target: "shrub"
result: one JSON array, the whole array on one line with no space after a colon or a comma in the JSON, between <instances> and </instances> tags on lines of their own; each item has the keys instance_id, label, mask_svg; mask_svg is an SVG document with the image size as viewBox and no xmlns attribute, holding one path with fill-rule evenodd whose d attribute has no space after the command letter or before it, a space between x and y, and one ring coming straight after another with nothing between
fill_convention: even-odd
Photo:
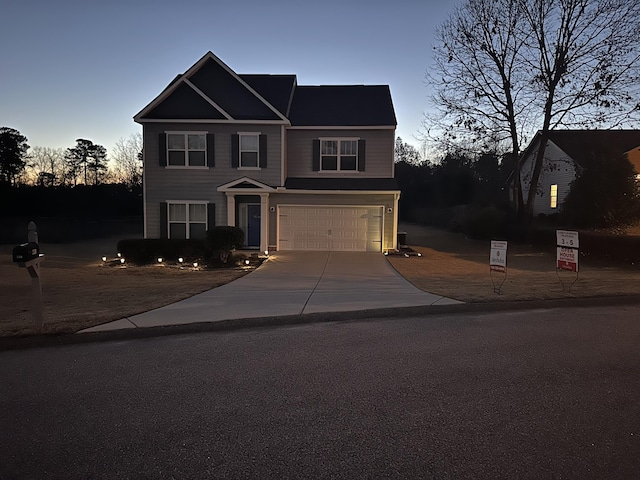
<instances>
[{"instance_id":1,"label":"shrub","mask_svg":"<svg viewBox=\"0 0 640 480\"><path fill-rule=\"evenodd\" d=\"M238 227L226 226L217 226L207 231L205 240L207 249L210 254L219 258L222 263L227 263L232 250L242 247L244 240L244 233L242 229Z\"/></svg>"},{"instance_id":2,"label":"shrub","mask_svg":"<svg viewBox=\"0 0 640 480\"><path fill-rule=\"evenodd\" d=\"M141 265L155 262L158 257L162 257L171 260L176 260L180 257L187 259L196 259L206 257L205 246L203 240L189 239L123 239L118 242L117 246L118 250L127 261Z\"/></svg>"}]
</instances>

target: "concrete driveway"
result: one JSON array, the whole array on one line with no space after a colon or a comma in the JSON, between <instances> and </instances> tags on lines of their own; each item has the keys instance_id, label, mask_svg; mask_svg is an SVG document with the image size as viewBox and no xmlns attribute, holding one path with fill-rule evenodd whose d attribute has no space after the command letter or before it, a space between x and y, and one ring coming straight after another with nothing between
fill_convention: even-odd
<instances>
[{"instance_id":1,"label":"concrete driveway","mask_svg":"<svg viewBox=\"0 0 640 480\"><path fill-rule=\"evenodd\" d=\"M455 300L421 291L400 276L389 264L383 254L375 253L322 252L276 252L255 271L233 282L170 305L124 319L88 329L82 332L100 331L127 328L175 325L236 319L296 315L323 312L341 312L385 308L461 303Z\"/></svg>"}]
</instances>

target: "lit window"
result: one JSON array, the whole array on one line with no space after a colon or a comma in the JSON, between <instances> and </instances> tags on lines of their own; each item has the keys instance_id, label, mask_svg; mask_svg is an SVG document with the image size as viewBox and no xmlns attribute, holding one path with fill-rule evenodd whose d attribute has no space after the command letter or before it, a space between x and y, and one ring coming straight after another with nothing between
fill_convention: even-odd
<instances>
[{"instance_id":1,"label":"lit window","mask_svg":"<svg viewBox=\"0 0 640 480\"><path fill-rule=\"evenodd\" d=\"M338 139L334 140L321 140L320 159L320 171L357 171L358 145L358 140L346 139L342 140Z\"/></svg>"},{"instance_id":2,"label":"lit window","mask_svg":"<svg viewBox=\"0 0 640 480\"><path fill-rule=\"evenodd\" d=\"M557 208L557 184L553 184L550 188L550 208Z\"/></svg>"},{"instance_id":3,"label":"lit window","mask_svg":"<svg viewBox=\"0 0 640 480\"><path fill-rule=\"evenodd\" d=\"M169 238L187 239L204 238L207 228L207 203L168 203L168 212Z\"/></svg>"},{"instance_id":4,"label":"lit window","mask_svg":"<svg viewBox=\"0 0 640 480\"><path fill-rule=\"evenodd\" d=\"M239 134L240 150L239 167L250 168L255 168L259 167L259 134Z\"/></svg>"},{"instance_id":5,"label":"lit window","mask_svg":"<svg viewBox=\"0 0 640 480\"><path fill-rule=\"evenodd\" d=\"M169 133L167 136L167 162L169 166L191 166L202 167L206 166L206 134L194 133L196 134L186 133Z\"/></svg>"}]
</instances>

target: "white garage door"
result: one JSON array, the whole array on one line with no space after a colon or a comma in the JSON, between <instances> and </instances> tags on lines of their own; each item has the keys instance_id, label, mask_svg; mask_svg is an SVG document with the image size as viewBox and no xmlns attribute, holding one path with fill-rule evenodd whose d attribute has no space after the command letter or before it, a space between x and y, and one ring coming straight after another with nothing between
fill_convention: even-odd
<instances>
[{"instance_id":1,"label":"white garage door","mask_svg":"<svg viewBox=\"0 0 640 480\"><path fill-rule=\"evenodd\" d=\"M371 251L380 252L382 245L382 207L356 207L280 206L278 210L279 232L279 250L361 251Z\"/></svg>"}]
</instances>

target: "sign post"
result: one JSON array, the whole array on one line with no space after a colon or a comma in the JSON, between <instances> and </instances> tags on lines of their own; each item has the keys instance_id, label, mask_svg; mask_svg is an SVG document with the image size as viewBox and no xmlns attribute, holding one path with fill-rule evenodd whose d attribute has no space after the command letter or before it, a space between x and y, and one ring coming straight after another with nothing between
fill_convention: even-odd
<instances>
[{"instance_id":1,"label":"sign post","mask_svg":"<svg viewBox=\"0 0 640 480\"><path fill-rule=\"evenodd\" d=\"M490 274L494 289L494 293L501 294L501 289L507 277L507 241L495 241L491 240L490 261ZM503 278L499 284L496 283L493 276L493 272L503 273Z\"/></svg>"},{"instance_id":2,"label":"sign post","mask_svg":"<svg viewBox=\"0 0 640 480\"><path fill-rule=\"evenodd\" d=\"M575 272L575 278L566 290L568 291L577 282L579 269L579 237L578 232L574 231L556 230L557 248L556 273L563 286L563 290L566 288L560 277L559 271Z\"/></svg>"}]
</instances>

